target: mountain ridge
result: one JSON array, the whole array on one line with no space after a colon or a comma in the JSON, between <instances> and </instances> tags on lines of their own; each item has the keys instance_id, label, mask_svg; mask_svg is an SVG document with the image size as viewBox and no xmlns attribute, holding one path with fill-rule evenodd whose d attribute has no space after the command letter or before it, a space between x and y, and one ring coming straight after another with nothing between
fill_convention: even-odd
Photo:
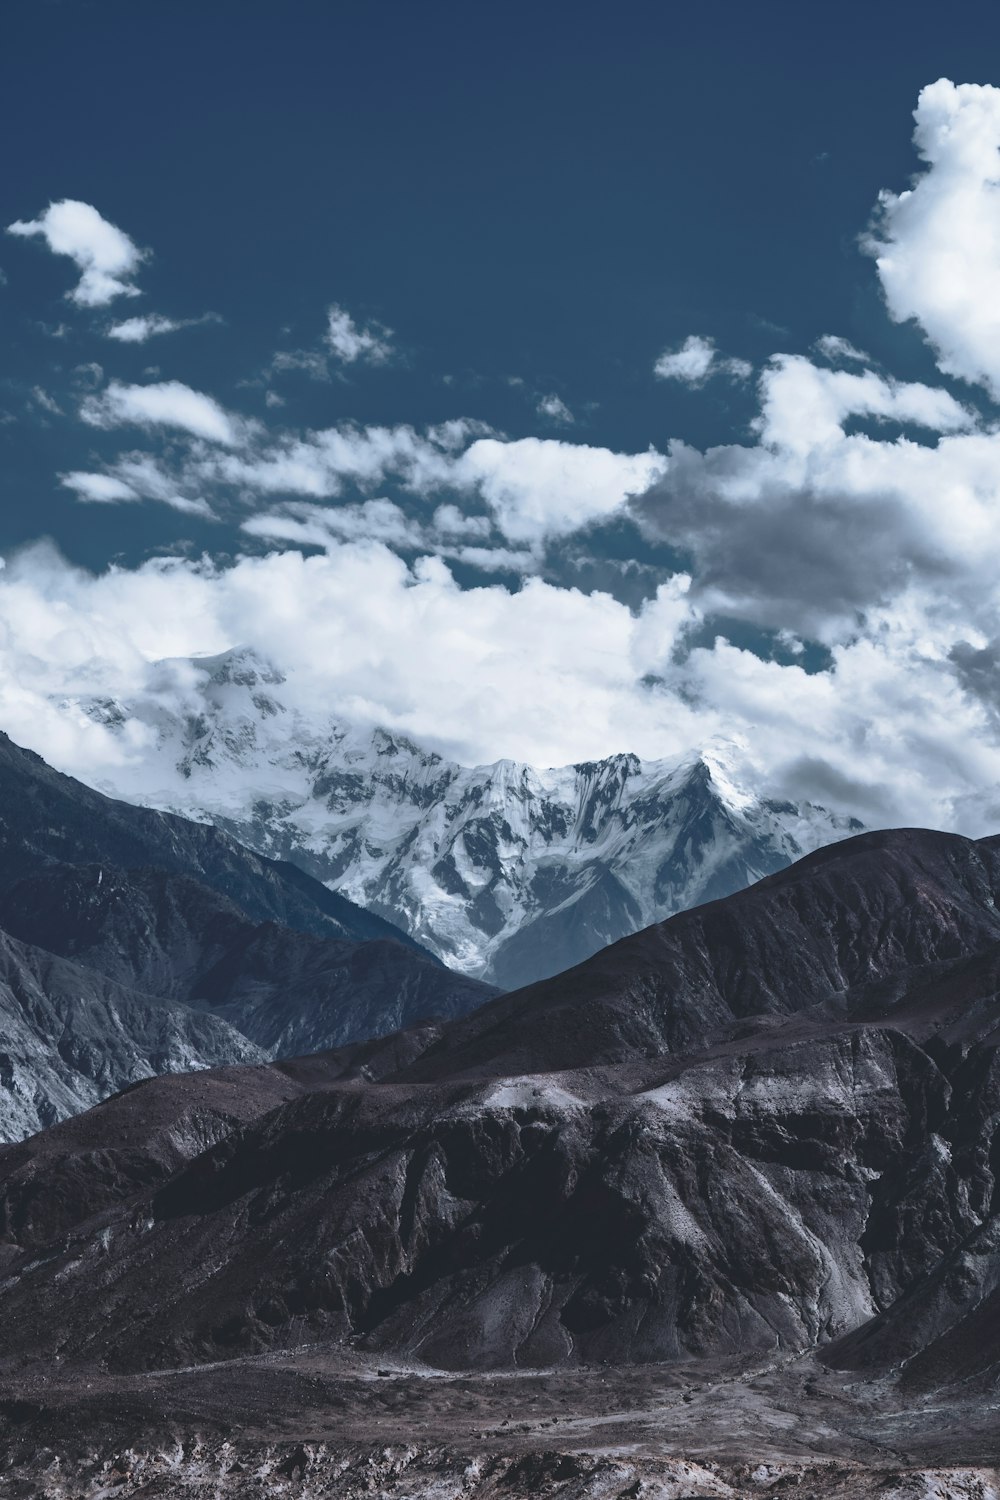
<instances>
[{"instance_id":1,"label":"mountain ridge","mask_svg":"<svg viewBox=\"0 0 1000 1500\"><path fill-rule=\"evenodd\" d=\"M0 1137L29 1134L150 1074L230 1063L259 1062L281 1053L328 1047L396 1029L426 1015L453 1016L493 995L493 989L453 973L399 930L314 881L299 868L264 858L212 827L109 798L60 774L4 736L0 738Z\"/></svg>"},{"instance_id":2,"label":"mountain ridge","mask_svg":"<svg viewBox=\"0 0 1000 1500\"><path fill-rule=\"evenodd\" d=\"M15 1356L56 1343L76 1360L99 1359L139 1372L300 1344L358 1347L451 1370L568 1367L805 1353L818 1345L827 1364L896 1379L899 1350L926 1387L932 1345L947 1350L951 1384L1000 1379L1000 1342L991 1322L1000 1218L996 1146L1000 1093L1000 842L907 829L863 836L815 854L752 888L628 938L567 974L492 1001L467 1018L283 1065L240 1073L260 1102L203 1148L196 1136L170 1170L148 1181L142 1155L120 1164L112 1218L62 1223L52 1259L11 1233L6 1294ZM174 1121L227 1080L226 1072L143 1086ZM71 1219L90 1168L71 1143L103 1127L93 1114L59 1128L72 1160ZM165 1302L142 1302L152 1265L171 1288ZM69 1163L59 1150L48 1166L55 1194ZM0 1159L15 1164L47 1147L42 1138ZM98 1260L90 1247L98 1226L111 1240ZM51 1275L63 1277L58 1307L47 1296ZM100 1173L94 1202L108 1203Z\"/></svg>"},{"instance_id":3,"label":"mountain ridge","mask_svg":"<svg viewBox=\"0 0 1000 1500\"><path fill-rule=\"evenodd\" d=\"M359 728L297 712L287 679L251 652L238 650L194 663L201 677L195 705L184 714L168 711L160 698L130 703L89 701L79 705L114 736L141 731L145 749L117 772L119 794L152 806L177 808L214 822L254 848L296 862L309 873L413 934L453 968L511 989L574 965L608 943L686 907L723 895L787 864L807 849L858 830L861 824L810 804L779 803L741 788L722 745L668 761L644 762L630 752L545 771L507 758L478 767L461 767L395 731Z\"/></svg>"}]
</instances>

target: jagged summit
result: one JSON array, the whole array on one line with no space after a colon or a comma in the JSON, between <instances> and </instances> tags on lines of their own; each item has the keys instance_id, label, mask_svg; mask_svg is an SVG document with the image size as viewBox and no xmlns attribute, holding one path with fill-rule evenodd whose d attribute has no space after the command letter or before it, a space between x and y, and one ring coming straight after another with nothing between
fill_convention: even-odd
<instances>
[{"instance_id":1,"label":"jagged summit","mask_svg":"<svg viewBox=\"0 0 1000 1500\"><path fill-rule=\"evenodd\" d=\"M645 762L631 752L555 768L538 768L509 758L469 768L448 760L398 730L352 724L300 708L292 684L256 653L242 648L184 665L196 683L185 713L165 709L166 694L153 694L130 703L82 705L117 737L145 746L116 771L114 792L135 801L212 821L263 853L293 861L356 903L400 925L454 968L509 988L555 973L629 933L692 905L724 895L861 826L814 806L769 802L740 783L734 747L719 742L679 758Z\"/></svg>"}]
</instances>

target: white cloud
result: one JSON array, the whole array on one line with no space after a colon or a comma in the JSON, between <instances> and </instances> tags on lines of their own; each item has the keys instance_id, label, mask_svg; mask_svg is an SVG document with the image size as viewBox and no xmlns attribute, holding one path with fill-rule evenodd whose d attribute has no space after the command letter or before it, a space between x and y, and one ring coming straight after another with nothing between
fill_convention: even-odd
<instances>
[{"instance_id":1,"label":"white cloud","mask_svg":"<svg viewBox=\"0 0 1000 1500\"><path fill-rule=\"evenodd\" d=\"M235 446L240 439L242 423L226 411L212 398L177 381L168 381L141 386L112 381L104 391L85 400L80 413L84 421L95 427L110 428L127 425L155 428L163 427L180 430L207 441L225 446Z\"/></svg>"},{"instance_id":2,"label":"white cloud","mask_svg":"<svg viewBox=\"0 0 1000 1500\"><path fill-rule=\"evenodd\" d=\"M63 479L84 500L146 498L191 509L228 492L268 509L245 520L245 535L275 550L228 564L175 560L89 578L42 550L26 554L0 576L0 722L68 769L84 773L142 753L144 726L133 722L117 740L81 716L73 701L87 692L197 706L197 670L162 660L250 644L283 668L294 705L399 728L469 762L510 755L548 764L629 749L651 757L674 755L721 736L738 741L741 775L773 796L809 797L878 822L925 822L981 833L1000 827L1000 581L994 561L1000 502L1000 431L939 386L878 375L849 341L827 334L815 347L825 361L779 353L762 368L752 436L702 452L676 441L664 457L534 437L511 440L462 420L433 427L340 425L315 431L267 434L184 385L111 386L84 406L99 426L128 423L185 434L160 455L125 453L97 475L82 467ZM937 175L938 188L974 179L957 266L971 288L999 242L979 159L962 145L969 128L964 92L935 86L948 109L960 95L957 156L924 92L918 113L935 153L911 194L883 200L883 250L908 272L894 282L880 263L887 299L907 293L948 369L989 381L988 349L951 307L933 335L937 199L925 191L920 215L901 208ZM559 587L541 577L547 543L626 514L685 563L633 609L607 594ZM714 374L747 375L697 336L667 355L662 375L696 384ZM461 589L446 561L522 574L517 585ZM758 651L734 647L720 622L735 617ZM992 129L990 110L975 116L974 141ZM819 645L831 666L808 673ZM765 660L772 639L782 660Z\"/></svg>"},{"instance_id":3,"label":"white cloud","mask_svg":"<svg viewBox=\"0 0 1000 1500\"><path fill-rule=\"evenodd\" d=\"M540 398L537 404L537 410L540 415L554 422L565 425L573 424L574 420L573 414L563 400L557 394L550 394Z\"/></svg>"},{"instance_id":4,"label":"white cloud","mask_svg":"<svg viewBox=\"0 0 1000 1500\"><path fill-rule=\"evenodd\" d=\"M802 356L776 355L761 382L761 414L756 424L764 443L795 451L808 451L842 439L844 425L851 416L913 425L941 433L967 430L975 425L975 415L962 406L946 391L919 383L898 382L869 371L858 373L818 367Z\"/></svg>"},{"instance_id":5,"label":"white cloud","mask_svg":"<svg viewBox=\"0 0 1000 1500\"><path fill-rule=\"evenodd\" d=\"M107 220L92 205L76 200L66 199L52 204L35 220L14 222L8 226L7 233L21 237L42 236L52 252L70 257L81 270L81 278L77 286L67 295L81 307L102 307L120 296L134 296L138 293L131 281L145 256L128 235Z\"/></svg>"},{"instance_id":6,"label":"white cloud","mask_svg":"<svg viewBox=\"0 0 1000 1500\"><path fill-rule=\"evenodd\" d=\"M62 415L62 409L54 398L40 386L34 386L31 393L33 402L42 410L52 415Z\"/></svg>"},{"instance_id":7,"label":"white cloud","mask_svg":"<svg viewBox=\"0 0 1000 1500\"><path fill-rule=\"evenodd\" d=\"M946 637L928 640L924 604L912 590L863 634L834 647L834 670L817 674L763 660L722 640L692 651L678 650L702 619L685 575L676 575L636 612L610 598L531 580L519 587L459 588L443 561L425 557L409 567L381 541L326 539L318 556L287 550L222 566L171 558L91 578L40 547L12 559L0 579L0 719L12 735L71 772L128 785L128 760L141 767L150 732L136 719L117 736L84 717L79 700L96 696L198 712L198 670L181 659L246 643L287 673L286 700L295 711L393 727L471 764L504 754L550 765L630 749L650 758L673 756L722 736L743 746L734 752L740 776L775 796L811 797L879 821L957 825L978 834L1000 813L1000 749L980 697L965 691L945 651ZM385 509L386 525L407 524Z\"/></svg>"},{"instance_id":8,"label":"white cloud","mask_svg":"<svg viewBox=\"0 0 1000 1500\"><path fill-rule=\"evenodd\" d=\"M377 324L359 327L347 311L336 303L328 308L328 323L326 342L334 357L345 364L361 361L377 364L386 362L392 355L392 331Z\"/></svg>"},{"instance_id":9,"label":"white cloud","mask_svg":"<svg viewBox=\"0 0 1000 1500\"><path fill-rule=\"evenodd\" d=\"M636 743L669 749L685 742L686 717L637 685L645 674L662 666L688 613L684 578L666 584L638 618L605 594L587 595L533 580L514 590L497 585L462 590L441 560L424 557L408 568L385 544L369 540L340 543L308 559L295 550L240 560L227 568L175 559L153 561L134 571L113 569L97 579L71 568L44 547L11 559L0 580L0 718L14 738L43 749L59 764L85 773L121 758L121 748L67 705L60 715L52 703L93 695L127 698L155 691L176 701L190 689L191 676L166 679L161 659L211 654L243 642L259 649L289 673L295 704L404 729L475 760L485 746L550 762Z\"/></svg>"},{"instance_id":10,"label":"white cloud","mask_svg":"<svg viewBox=\"0 0 1000 1500\"><path fill-rule=\"evenodd\" d=\"M311 379L322 382L331 380L328 359L322 352L314 350L300 350L298 351L283 351L275 354L271 362L271 370L276 372L301 371Z\"/></svg>"},{"instance_id":11,"label":"white cloud","mask_svg":"<svg viewBox=\"0 0 1000 1500\"><path fill-rule=\"evenodd\" d=\"M157 314L147 314L130 318L111 325L105 331L107 337L126 343L142 343L153 337L208 323L221 321L216 315L208 314L195 318L173 319Z\"/></svg>"},{"instance_id":12,"label":"white cloud","mask_svg":"<svg viewBox=\"0 0 1000 1500\"><path fill-rule=\"evenodd\" d=\"M385 497L354 504L324 506L300 502L287 503L277 511L261 513L242 522L242 530L248 535L267 540L332 549L342 542L377 542L392 548L456 561L486 573L514 572L522 576L537 570L538 557L532 550L507 548L490 543L492 527L489 517L466 515L450 504L437 507L428 525L422 524Z\"/></svg>"},{"instance_id":13,"label":"white cloud","mask_svg":"<svg viewBox=\"0 0 1000 1500\"><path fill-rule=\"evenodd\" d=\"M944 372L985 386L996 400L1000 395L1000 89L989 85L955 84L943 78L921 90L916 110L914 142L927 168L908 191L881 193L874 227L863 243L875 259L888 311L897 323L915 319L924 331Z\"/></svg>"},{"instance_id":14,"label":"white cloud","mask_svg":"<svg viewBox=\"0 0 1000 1500\"><path fill-rule=\"evenodd\" d=\"M435 531L444 537L456 538L460 537L485 541L489 536L492 524L489 517L482 515L469 515L450 502L439 506L434 512L433 523Z\"/></svg>"},{"instance_id":15,"label":"white cloud","mask_svg":"<svg viewBox=\"0 0 1000 1500\"><path fill-rule=\"evenodd\" d=\"M174 320L155 314L149 314L131 318L109 326L106 331L107 337L126 343L141 343L156 335L175 331L185 325Z\"/></svg>"},{"instance_id":16,"label":"white cloud","mask_svg":"<svg viewBox=\"0 0 1000 1500\"><path fill-rule=\"evenodd\" d=\"M641 493L665 470L665 459L654 451L632 455L616 453L608 449L556 440L531 437L508 442L489 437L475 440L453 466L449 482L478 491L491 510L497 525L508 540L537 544L550 537L570 534L621 512L629 496Z\"/></svg>"},{"instance_id":17,"label":"white cloud","mask_svg":"<svg viewBox=\"0 0 1000 1500\"><path fill-rule=\"evenodd\" d=\"M123 480L111 474L96 472L72 471L60 475L60 482L63 486L73 490L81 501L91 503L115 503L136 501L140 498L136 491Z\"/></svg>"},{"instance_id":18,"label":"white cloud","mask_svg":"<svg viewBox=\"0 0 1000 1500\"><path fill-rule=\"evenodd\" d=\"M378 498L360 504L331 507L300 503L289 504L282 511L260 514L243 521L242 529L251 536L327 548L334 542L368 540L403 549L427 549L428 543L426 531L398 506L387 499Z\"/></svg>"},{"instance_id":19,"label":"white cloud","mask_svg":"<svg viewBox=\"0 0 1000 1500\"><path fill-rule=\"evenodd\" d=\"M340 498L349 486L368 491L391 482L413 495L431 500L450 489L487 505L498 528L509 541L538 547L549 538L567 535L621 512L629 496L643 491L665 468L665 459L654 451L621 455L608 449L533 437L510 441L479 435L481 425L458 420L419 432L411 426L361 428L347 424L273 442L234 443L230 453L197 453L191 462L188 482L197 486L227 486L247 494L328 499ZM102 404L96 414L104 421Z\"/></svg>"},{"instance_id":20,"label":"white cloud","mask_svg":"<svg viewBox=\"0 0 1000 1500\"><path fill-rule=\"evenodd\" d=\"M211 507L201 497L180 493L174 480L158 468L154 460L147 455L133 454L120 457L112 467L101 472L74 471L60 475L60 483L74 491L80 501L92 503L114 503L138 501L145 499L161 502L182 513L207 519L213 519Z\"/></svg>"},{"instance_id":21,"label":"white cloud","mask_svg":"<svg viewBox=\"0 0 1000 1500\"><path fill-rule=\"evenodd\" d=\"M395 427L373 426L362 428L346 423L340 427L319 430L302 437L292 437L204 460L201 467L206 478L265 494L302 495L316 499L338 497L349 483L362 489L381 485L390 474L407 488L420 492L442 483L450 471L456 434L440 427L421 434L408 424ZM465 424L458 424L462 435L469 431Z\"/></svg>"},{"instance_id":22,"label":"white cloud","mask_svg":"<svg viewBox=\"0 0 1000 1500\"><path fill-rule=\"evenodd\" d=\"M815 347L820 354L831 360L846 360L866 364L871 363L871 357L841 336L828 334L822 336L816 340Z\"/></svg>"},{"instance_id":23,"label":"white cloud","mask_svg":"<svg viewBox=\"0 0 1000 1500\"><path fill-rule=\"evenodd\" d=\"M660 379L675 379L692 386L699 386L714 375L724 375L737 380L746 380L752 373L752 365L740 358L720 356L712 339L691 334L678 349L664 351L654 364L654 374Z\"/></svg>"}]
</instances>

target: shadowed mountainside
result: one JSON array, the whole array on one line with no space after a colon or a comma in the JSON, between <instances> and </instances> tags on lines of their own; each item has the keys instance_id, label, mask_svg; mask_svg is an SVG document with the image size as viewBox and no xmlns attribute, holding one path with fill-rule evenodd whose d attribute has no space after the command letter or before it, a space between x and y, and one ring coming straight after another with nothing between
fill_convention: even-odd
<instances>
[{"instance_id":1,"label":"shadowed mountainside","mask_svg":"<svg viewBox=\"0 0 1000 1500\"><path fill-rule=\"evenodd\" d=\"M996 842L908 830L862 837L813 855L746 892L678 917L625 941L562 977L492 1002L470 1017L290 1064L158 1080L0 1155L7 1357L62 1356L108 1369L154 1369L308 1343L379 1350L457 1370L790 1355L819 1346L832 1365L885 1373L903 1361L902 1381L985 1391L1000 1375L995 1311L1000 1023L1000 856ZM135 1111L124 1150L121 1111Z\"/></svg>"},{"instance_id":2,"label":"shadowed mountainside","mask_svg":"<svg viewBox=\"0 0 1000 1500\"><path fill-rule=\"evenodd\" d=\"M495 992L450 970L388 923L354 906L294 867L267 860L205 825L115 802L75 782L0 735L0 1138L18 1138L93 1104L131 1082L160 1073L255 1061L392 1031L427 1014L453 1018Z\"/></svg>"}]
</instances>

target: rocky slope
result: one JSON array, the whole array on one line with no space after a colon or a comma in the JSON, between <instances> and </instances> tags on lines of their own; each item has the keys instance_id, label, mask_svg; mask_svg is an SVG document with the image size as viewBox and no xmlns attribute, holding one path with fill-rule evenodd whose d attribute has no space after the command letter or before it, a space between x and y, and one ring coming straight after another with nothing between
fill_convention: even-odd
<instances>
[{"instance_id":1,"label":"rocky slope","mask_svg":"<svg viewBox=\"0 0 1000 1500\"><path fill-rule=\"evenodd\" d=\"M631 754L547 771L507 760L471 769L449 762L395 733L364 731L296 711L290 686L277 671L244 650L192 664L198 686L187 714L167 713L161 700L84 703L85 710L122 739L125 763L115 771L114 794L211 821L263 853L293 861L354 901L398 923L455 968L507 988L557 973L615 940L671 913L737 890L815 847L861 828L814 806L773 803L740 788L723 747L679 761L642 762ZM139 735L145 744L140 756L127 751Z\"/></svg>"},{"instance_id":2,"label":"rocky slope","mask_svg":"<svg viewBox=\"0 0 1000 1500\"><path fill-rule=\"evenodd\" d=\"M119 803L54 772L36 757L0 737L0 1139L17 1139L153 1074L253 1061L391 1031L426 1014L452 1018L489 997L490 989L449 971L391 925L357 908L292 866L268 861L205 825Z\"/></svg>"},{"instance_id":3,"label":"rocky slope","mask_svg":"<svg viewBox=\"0 0 1000 1500\"><path fill-rule=\"evenodd\" d=\"M291 1064L241 1072L229 1116L216 1106L232 1074L161 1079L0 1155L5 1357L31 1361L58 1353L68 1362L116 1372L164 1369L298 1345L361 1350L446 1369L566 1369L655 1362L788 1360L818 1349L828 1368L948 1400L991 1392L1000 1376L996 1179L1000 1160L1000 843L911 831L860 837L816 854L745 892L658 925L556 979L495 1001L465 1019Z\"/></svg>"}]
</instances>

